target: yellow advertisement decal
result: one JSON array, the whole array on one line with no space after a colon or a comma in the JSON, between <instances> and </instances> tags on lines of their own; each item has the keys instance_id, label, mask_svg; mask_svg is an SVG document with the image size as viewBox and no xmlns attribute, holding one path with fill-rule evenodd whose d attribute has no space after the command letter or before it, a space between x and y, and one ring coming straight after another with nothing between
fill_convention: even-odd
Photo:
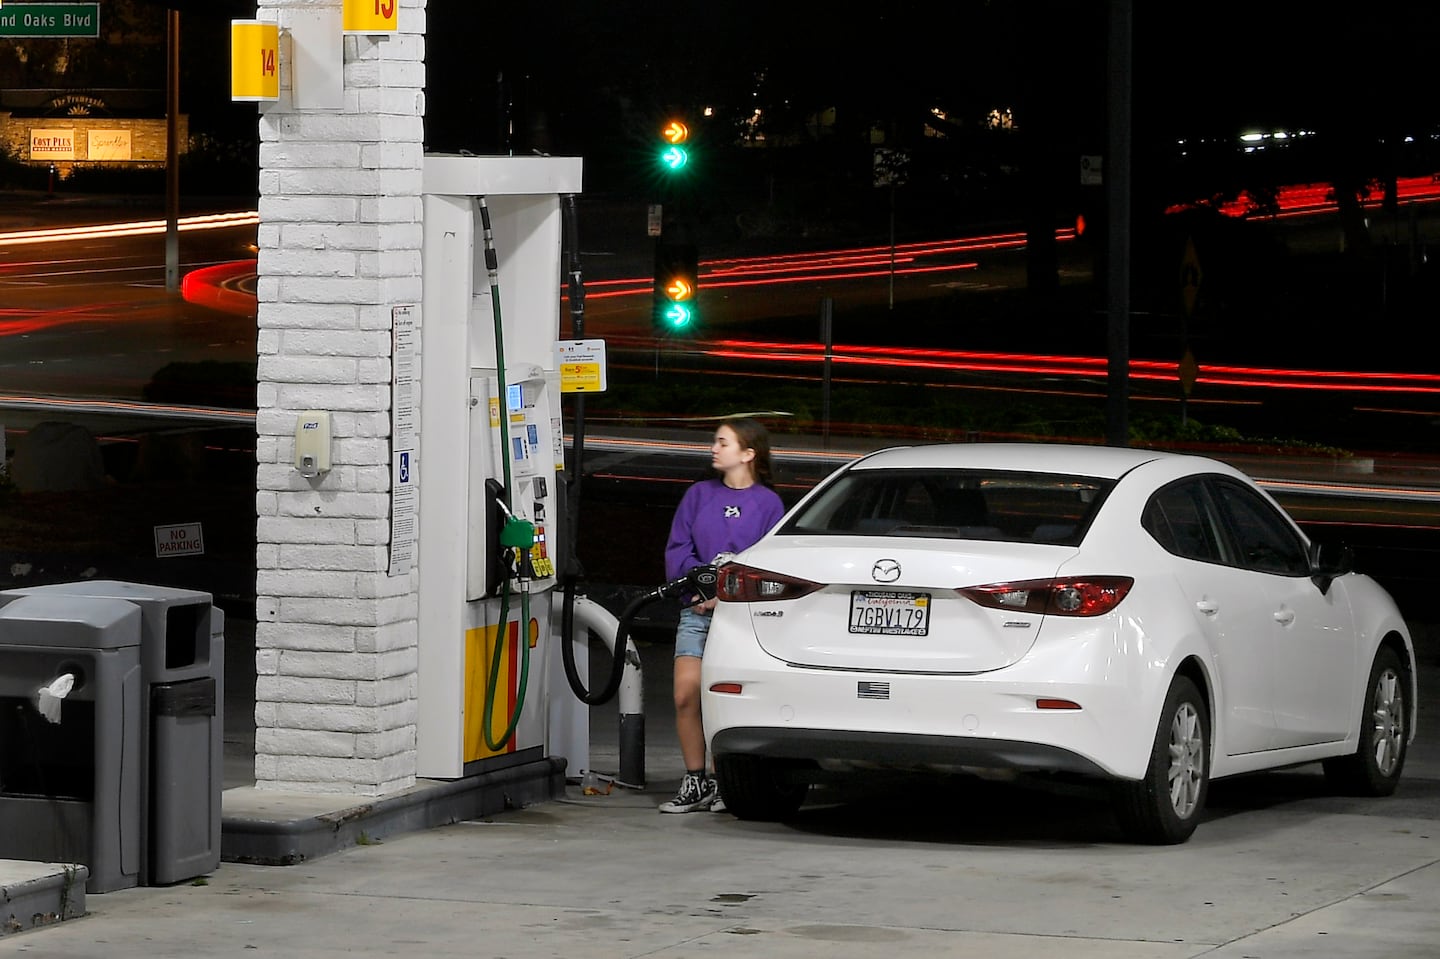
<instances>
[{"instance_id":1,"label":"yellow advertisement decal","mask_svg":"<svg viewBox=\"0 0 1440 959\"><path fill-rule=\"evenodd\" d=\"M490 669L494 661L496 628L492 626L468 629L465 634L464 719L464 748L463 759L466 763L516 751L516 737L512 735L497 751L487 746L482 723L489 721L490 741L495 742L504 734L517 707L517 691L520 668L518 644L518 622L512 621L507 624L506 639L500 654L499 679L496 685L495 700L489 716L485 716L485 699ZM529 625L528 645L532 650L537 646L539 627L538 620L531 618Z\"/></svg>"}]
</instances>

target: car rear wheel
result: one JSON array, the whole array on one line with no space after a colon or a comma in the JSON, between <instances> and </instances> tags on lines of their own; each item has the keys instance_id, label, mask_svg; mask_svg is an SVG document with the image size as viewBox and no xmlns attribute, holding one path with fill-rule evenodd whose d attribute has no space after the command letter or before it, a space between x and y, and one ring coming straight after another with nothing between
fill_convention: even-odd
<instances>
[{"instance_id":1,"label":"car rear wheel","mask_svg":"<svg viewBox=\"0 0 1440 959\"><path fill-rule=\"evenodd\" d=\"M787 761L753 756L731 755L716 758L716 774L727 810L742 820L779 821L787 819L795 814L805 799L810 784L795 777L796 764Z\"/></svg>"},{"instance_id":2,"label":"car rear wheel","mask_svg":"<svg viewBox=\"0 0 1440 959\"><path fill-rule=\"evenodd\" d=\"M1398 783L1407 753L1407 740L1404 672L1398 655L1390 647L1382 647L1377 653L1368 678L1366 697L1362 710L1357 749L1352 755L1325 760L1322 765L1328 782L1344 794L1364 796L1384 796L1393 793Z\"/></svg>"},{"instance_id":3,"label":"car rear wheel","mask_svg":"<svg viewBox=\"0 0 1440 959\"><path fill-rule=\"evenodd\" d=\"M1118 783L1115 788L1115 808L1124 834L1131 841L1157 845L1183 843L1193 833L1203 812L1209 783L1209 731L1207 706L1198 689L1190 679L1177 675L1168 692L1153 743L1151 756L1145 776L1139 781Z\"/></svg>"}]
</instances>

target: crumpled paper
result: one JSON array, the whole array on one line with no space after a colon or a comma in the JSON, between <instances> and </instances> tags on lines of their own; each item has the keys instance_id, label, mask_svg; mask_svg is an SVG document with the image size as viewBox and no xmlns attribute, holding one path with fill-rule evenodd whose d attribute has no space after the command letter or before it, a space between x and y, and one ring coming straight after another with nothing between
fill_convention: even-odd
<instances>
[{"instance_id":1,"label":"crumpled paper","mask_svg":"<svg viewBox=\"0 0 1440 959\"><path fill-rule=\"evenodd\" d=\"M37 691L37 710L53 725L61 722L61 705L74 687L76 677L71 673L64 673Z\"/></svg>"}]
</instances>

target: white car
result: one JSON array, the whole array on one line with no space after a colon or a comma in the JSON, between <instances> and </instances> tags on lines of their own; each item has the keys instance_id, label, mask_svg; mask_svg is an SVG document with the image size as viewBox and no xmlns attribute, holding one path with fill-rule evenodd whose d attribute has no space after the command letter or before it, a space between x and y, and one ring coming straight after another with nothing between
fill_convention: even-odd
<instances>
[{"instance_id":1,"label":"white car","mask_svg":"<svg viewBox=\"0 0 1440 959\"><path fill-rule=\"evenodd\" d=\"M779 820L797 813L812 781L856 769L913 769L994 774L1040 773L1107 780L1125 836L1141 843L1183 843L1198 825L1211 779L1318 761L1334 786L1355 794L1386 795L1396 789L1415 724L1415 658L1410 634L1392 598L1374 580L1353 570L1350 551L1315 545L1271 498L1239 470L1208 458L1135 449L1032 444L963 444L884 450L849 463L816 487L760 542L720 569L719 598L702 663L702 705L705 731L727 807L742 819Z\"/></svg>"}]
</instances>

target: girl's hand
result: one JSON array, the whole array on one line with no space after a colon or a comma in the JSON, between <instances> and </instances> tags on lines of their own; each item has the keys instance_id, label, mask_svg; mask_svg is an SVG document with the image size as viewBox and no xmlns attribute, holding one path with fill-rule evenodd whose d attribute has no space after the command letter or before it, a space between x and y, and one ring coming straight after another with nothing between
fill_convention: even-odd
<instances>
[{"instance_id":1,"label":"girl's hand","mask_svg":"<svg viewBox=\"0 0 1440 959\"><path fill-rule=\"evenodd\" d=\"M702 613L711 611L717 606L717 598L712 598L696 604L691 607L692 611L698 613Z\"/></svg>"}]
</instances>

